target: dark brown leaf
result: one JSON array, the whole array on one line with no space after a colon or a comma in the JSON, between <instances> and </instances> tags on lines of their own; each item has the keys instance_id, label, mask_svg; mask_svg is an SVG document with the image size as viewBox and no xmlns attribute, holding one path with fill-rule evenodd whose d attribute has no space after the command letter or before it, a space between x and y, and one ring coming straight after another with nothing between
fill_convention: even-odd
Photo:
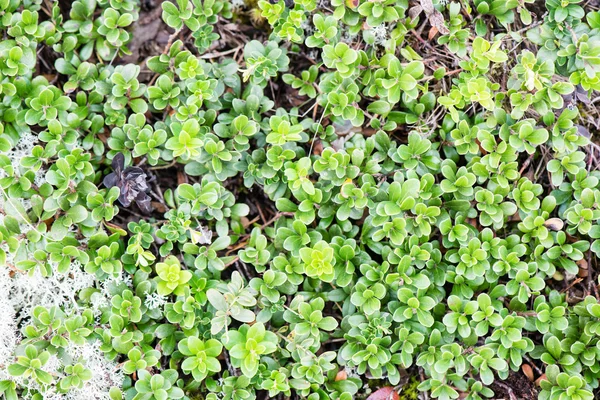
<instances>
[{"instance_id":1,"label":"dark brown leaf","mask_svg":"<svg viewBox=\"0 0 600 400\"><path fill-rule=\"evenodd\" d=\"M588 276L589 272L589 266L587 260L583 259L580 260L575 263L579 266L578 276L582 278L586 278Z\"/></svg>"},{"instance_id":2,"label":"dark brown leaf","mask_svg":"<svg viewBox=\"0 0 600 400\"><path fill-rule=\"evenodd\" d=\"M151 204L153 208L154 209L161 214L167 212L168 209L167 208L163 203L156 201L152 201Z\"/></svg>"}]
</instances>

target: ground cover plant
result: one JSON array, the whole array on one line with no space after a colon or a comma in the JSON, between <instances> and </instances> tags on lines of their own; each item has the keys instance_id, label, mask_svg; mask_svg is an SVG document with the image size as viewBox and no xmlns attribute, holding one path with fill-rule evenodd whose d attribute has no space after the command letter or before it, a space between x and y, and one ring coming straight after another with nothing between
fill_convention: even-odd
<instances>
[{"instance_id":1,"label":"ground cover plant","mask_svg":"<svg viewBox=\"0 0 600 400\"><path fill-rule=\"evenodd\" d=\"M600 306L598 260L600 253L600 179L597 135L600 122L600 4L593 0L76 0L0 0L0 399L218 400L301 399L317 400L484 399L591 400L600 396Z\"/></svg>"}]
</instances>

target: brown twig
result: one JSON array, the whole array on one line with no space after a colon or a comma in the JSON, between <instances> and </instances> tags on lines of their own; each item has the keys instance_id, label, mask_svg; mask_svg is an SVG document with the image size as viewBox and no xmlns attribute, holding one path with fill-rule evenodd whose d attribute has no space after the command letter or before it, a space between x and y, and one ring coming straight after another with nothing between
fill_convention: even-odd
<instances>
[{"instance_id":1,"label":"brown twig","mask_svg":"<svg viewBox=\"0 0 600 400\"><path fill-rule=\"evenodd\" d=\"M566 288L562 289L560 293L564 293L570 289L575 285L583 281L583 278L577 278L569 285Z\"/></svg>"}]
</instances>

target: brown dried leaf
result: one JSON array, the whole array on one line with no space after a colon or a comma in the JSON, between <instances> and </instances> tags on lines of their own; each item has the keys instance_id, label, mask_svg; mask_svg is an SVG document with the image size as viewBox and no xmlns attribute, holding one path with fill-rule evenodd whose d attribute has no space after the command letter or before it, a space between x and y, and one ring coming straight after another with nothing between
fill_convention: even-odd
<instances>
[{"instance_id":1,"label":"brown dried leaf","mask_svg":"<svg viewBox=\"0 0 600 400\"><path fill-rule=\"evenodd\" d=\"M363 136L368 137L375 135L377 132L378 131L374 129L369 127L365 127L367 128L363 128L362 132Z\"/></svg>"},{"instance_id":2,"label":"brown dried leaf","mask_svg":"<svg viewBox=\"0 0 600 400\"><path fill-rule=\"evenodd\" d=\"M433 40L435 36L436 36L439 31L438 30L435 26L432 26L430 30L429 29L428 38L429 41Z\"/></svg>"},{"instance_id":3,"label":"brown dried leaf","mask_svg":"<svg viewBox=\"0 0 600 400\"><path fill-rule=\"evenodd\" d=\"M165 213L167 210L166 206L163 203L154 201L151 203L154 209L160 213Z\"/></svg>"},{"instance_id":4,"label":"brown dried leaf","mask_svg":"<svg viewBox=\"0 0 600 400\"><path fill-rule=\"evenodd\" d=\"M323 146L322 141L317 139L314 144L313 149L313 154L319 156L317 155L321 155L323 151Z\"/></svg>"},{"instance_id":5,"label":"brown dried leaf","mask_svg":"<svg viewBox=\"0 0 600 400\"><path fill-rule=\"evenodd\" d=\"M240 222L241 222L243 227L246 228L250 225L250 222L248 218L246 217L240 217Z\"/></svg>"},{"instance_id":6,"label":"brown dried leaf","mask_svg":"<svg viewBox=\"0 0 600 400\"><path fill-rule=\"evenodd\" d=\"M342 381L347 379L347 374L345 370L341 370L337 372L335 379L335 381Z\"/></svg>"},{"instance_id":7,"label":"brown dried leaf","mask_svg":"<svg viewBox=\"0 0 600 400\"><path fill-rule=\"evenodd\" d=\"M586 278L588 276L589 272L589 266L587 260L583 259L580 260L575 263L578 265L579 269L578 276L582 278Z\"/></svg>"},{"instance_id":8,"label":"brown dried leaf","mask_svg":"<svg viewBox=\"0 0 600 400\"><path fill-rule=\"evenodd\" d=\"M529 380L533 382L534 380L534 376L533 371L530 365L528 364L523 364L522 366L522 370Z\"/></svg>"},{"instance_id":9,"label":"brown dried leaf","mask_svg":"<svg viewBox=\"0 0 600 400\"><path fill-rule=\"evenodd\" d=\"M554 231L560 231L563 229L564 225L564 221L559 218L551 218L547 220L546 220L544 224L544 226Z\"/></svg>"},{"instance_id":10,"label":"brown dried leaf","mask_svg":"<svg viewBox=\"0 0 600 400\"><path fill-rule=\"evenodd\" d=\"M482 147L481 142L477 139L475 140L479 147L480 151L483 154L481 155L486 155L487 153L487 151Z\"/></svg>"},{"instance_id":11,"label":"brown dried leaf","mask_svg":"<svg viewBox=\"0 0 600 400\"><path fill-rule=\"evenodd\" d=\"M387 386L376 391L369 396L366 400L399 400L399 396L397 392L391 387Z\"/></svg>"},{"instance_id":12,"label":"brown dried leaf","mask_svg":"<svg viewBox=\"0 0 600 400\"><path fill-rule=\"evenodd\" d=\"M180 185L184 183L188 183L188 177L186 173L185 175L182 171L178 170L177 173L177 177L178 185Z\"/></svg>"},{"instance_id":13,"label":"brown dried leaf","mask_svg":"<svg viewBox=\"0 0 600 400\"><path fill-rule=\"evenodd\" d=\"M540 382L543 380L547 380L546 374L545 373L541 375L535 382L536 385L539 386L540 386Z\"/></svg>"},{"instance_id":14,"label":"brown dried leaf","mask_svg":"<svg viewBox=\"0 0 600 400\"><path fill-rule=\"evenodd\" d=\"M466 221L468 223L477 229L479 229L479 227L478 220L475 218L467 218Z\"/></svg>"}]
</instances>

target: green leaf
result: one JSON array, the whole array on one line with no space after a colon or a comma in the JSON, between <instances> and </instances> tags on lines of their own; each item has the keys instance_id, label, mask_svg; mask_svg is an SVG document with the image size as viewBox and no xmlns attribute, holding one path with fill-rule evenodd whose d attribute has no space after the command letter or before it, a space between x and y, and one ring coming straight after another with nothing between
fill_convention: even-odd
<instances>
[{"instance_id":1,"label":"green leaf","mask_svg":"<svg viewBox=\"0 0 600 400\"><path fill-rule=\"evenodd\" d=\"M73 223L79 223L85 220L88 216L88 212L84 206L80 205L76 205L68 210L67 212L67 216L68 216L72 219Z\"/></svg>"},{"instance_id":2,"label":"green leaf","mask_svg":"<svg viewBox=\"0 0 600 400\"><path fill-rule=\"evenodd\" d=\"M381 115L386 115L391 111L391 107L389 103L385 101L381 100L377 101L375 101L369 104L368 108L367 106L367 111L374 114Z\"/></svg>"},{"instance_id":3,"label":"green leaf","mask_svg":"<svg viewBox=\"0 0 600 400\"><path fill-rule=\"evenodd\" d=\"M207 294L207 298L208 300L215 309L222 311L227 311L229 307L225 298L220 292L214 289L208 289Z\"/></svg>"}]
</instances>

